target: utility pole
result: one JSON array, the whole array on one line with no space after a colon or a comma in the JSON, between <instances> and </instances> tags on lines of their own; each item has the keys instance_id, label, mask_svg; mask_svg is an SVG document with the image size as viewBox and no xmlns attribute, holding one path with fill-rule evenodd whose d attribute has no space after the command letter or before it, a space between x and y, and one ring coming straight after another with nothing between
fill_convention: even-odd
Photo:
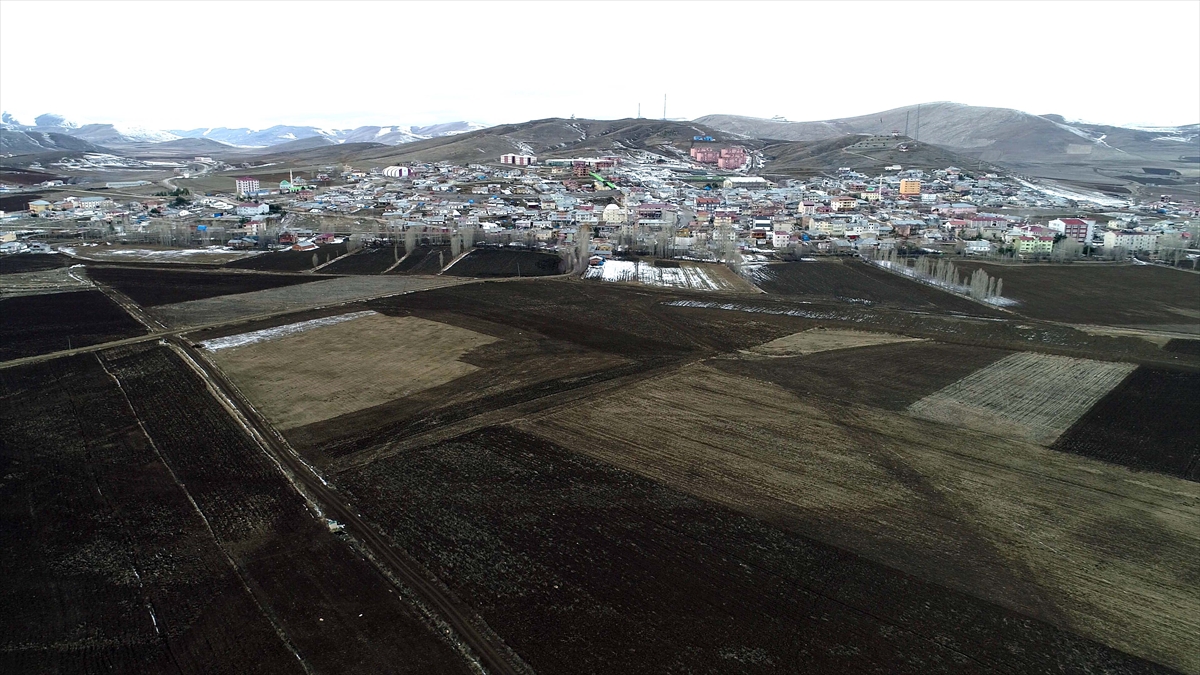
<instances>
[{"instance_id":1,"label":"utility pole","mask_svg":"<svg viewBox=\"0 0 1200 675\"><path fill-rule=\"evenodd\" d=\"M667 96L664 92L664 94L663 114L662 119L665 121L667 118L666 112L667 110Z\"/></svg>"},{"instance_id":2,"label":"utility pole","mask_svg":"<svg viewBox=\"0 0 1200 675\"><path fill-rule=\"evenodd\" d=\"M909 118L911 114L911 111L906 111L906 118L905 129L904 133L905 137L908 137L909 131Z\"/></svg>"},{"instance_id":3,"label":"utility pole","mask_svg":"<svg viewBox=\"0 0 1200 675\"><path fill-rule=\"evenodd\" d=\"M918 104L917 109L915 134L913 138L914 141L919 141L920 114L920 104Z\"/></svg>"},{"instance_id":4,"label":"utility pole","mask_svg":"<svg viewBox=\"0 0 1200 675\"><path fill-rule=\"evenodd\" d=\"M640 102L638 103L638 107L637 118L640 119L641 117L640 106Z\"/></svg>"}]
</instances>

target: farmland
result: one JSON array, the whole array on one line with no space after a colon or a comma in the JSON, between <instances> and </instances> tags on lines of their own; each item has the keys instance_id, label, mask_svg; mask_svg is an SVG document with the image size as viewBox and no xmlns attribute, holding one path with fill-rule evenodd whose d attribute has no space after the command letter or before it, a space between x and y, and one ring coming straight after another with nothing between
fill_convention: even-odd
<instances>
[{"instance_id":1,"label":"farmland","mask_svg":"<svg viewBox=\"0 0 1200 675\"><path fill-rule=\"evenodd\" d=\"M291 274L95 266L131 314L148 313L168 326L138 341L28 364L0 364L0 563L14 571L0 628L0 671L465 672L473 656L491 672L1164 672L1163 666L1200 674L1200 655L1189 638L1200 631L1200 479L1195 475L1199 357L1170 347L1173 331L1052 324L978 305L946 311L960 299L883 273L878 299L856 303L832 290L836 279L875 278L858 263L794 263L797 293L697 289L555 277L473 280L450 275L475 252L440 276ZM35 353L41 304L0 302L5 329ZM262 277L305 281L284 287L244 288ZM362 250L323 269L360 270ZM440 248L426 246L413 269L435 262ZM800 268L844 268L821 281ZM499 271L513 258L472 262Z\"/></svg>"},{"instance_id":2,"label":"farmland","mask_svg":"<svg viewBox=\"0 0 1200 675\"><path fill-rule=\"evenodd\" d=\"M0 278L0 297L8 297L91 289L94 285L80 265L72 268L62 267L54 267L46 270L7 274Z\"/></svg>"},{"instance_id":3,"label":"farmland","mask_svg":"<svg viewBox=\"0 0 1200 675\"><path fill-rule=\"evenodd\" d=\"M276 339L220 350L213 355L216 362L281 430L316 422L360 410L439 386L479 369L459 359L464 353L495 341L492 337L456 327L415 317L390 317L372 312L353 320L322 326ZM352 360L333 359L328 356L333 348L354 355Z\"/></svg>"},{"instance_id":4,"label":"farmland","mask_svg":"<svg viewBox=\"0 0 1200 675\"><path fill-rule=\"evenodd\" d=\"M931 342L901 342L793 357L756 358L754 354L714 359L709 365L731 374L746 374L778 385L799 396L813 396L840 403L869 405L889 410L899 410L959 379L1006 356L1008 352L992 349Z\"/></svg>"},{"instance_id":5,"label":"farmland","mask_svg":"<svg viewBox=\"0 0 1200 675\"><path fill-rule=\"evenodd\" d=\"M908 409L911 414L930 420L1045 444L1051 443L1104 395L1123 380L1135 367L1130 364L1101 362L1029 353L1020 353L1008 356L912 404Z\"/></svg>"},{"instance_id":6,"label":"farmland","mask_svg":"<svg viewBox=\"0 0 1200 675\"><path fill-rule=\"evenodd\" d=\"M1200 597L1189 581L1200 558L1200 487L1163 477L1130 478L1126 470L1021 442L962 429L951 434L924 420L850 404L832 405L820 398L800 398L773 384L700 366L689 367L520 422L521 427L570 450L637 473L665 485L858 554L923 579L1071 629L1124 650L1188 669L1200 667L1200 655L1186 646L1185 634L1199 629ZM648 420L640 425L613 424L612 420Z\"/></svg>"},{"instance_id":7,"label":"farmland","mask_svg":"<svg viewBox=\"0 0 1200 675\"><path fill-rule=\"evenodd\" d=\"M95 281L112 287L129 297L143 307L150 307L296 285L321 280L318 276L276 275L241 273L225 273L213 271L171 270L94 266L88 269L88 276Z\"/></svg>"},{"instance_id":8,"label":"farmland","mask_svg":"<svg viewBox=\"0 0 1200 675\"><path fill-rule=\"evenodd\" d=\"M225 266L229 268L265 271L288 272L296 272L307 271L318 265L331 261L347 252L346 244L323 244L315 250L305 251L289 250L270 252L229 261Z\"/></svg>"},{"instance_id":9,"label":"farmland","mask_svg":"<svg viewBox=\"0 0 1200 675\"><path fill-rule=\"evenodd\" d=\"M750 286L723 266L714 264L700 264L691 262L607 260L602 266L587 268L582 278L611 282L631 282L654 286L709 291L725 291L746 292L752 290Z\"/></svg>"},{"instance_id":10,"label":"farmland","mask_svg":"<svg viewBox=\"0 0 1200 675\"><path fill-rule=\"evenodd\" d=\"M1200 292L1200 275L1149 265L1089 265L1085 264L1000 266L983 263L966 262L958 265L961 272L969 273L979 266L1004 280L1004 295L1021 302L1014 310L1031 318L1072 323L1117 326L1154 326L1183 332L1200 333L1200 308L1196 305Z\"/></svg>"},{"instance_id":11,"label":"farmland","mask_svg":"<svg viewBox=\"0 0 1200 675\"><path fill-rule=\"evenodd\" d=\"M750 351L756 354L775 357L802 356L819 352L895 343L914 341L915 338L887 334L845 330L833 330L818 328L804 331L787 336L753 347Z\"/></svg>"},{"instance_id":12,"label":"farmland","mask_svg":"<svg viewBox=\"0 0 1200 675\"><path fill-rule=\"evenodd\" d=\"M1095 458L1140 470L1155 471L1200 482L1200 377L1195 373L1174 372L1143 367L1137 370L1089 411L1054 445L1056 449Z\"/></svg>"},{"instance_id":13,"label":"farmland","mask_svg":"<svg viewBox=\"0 0 1200 675\"><path fill-rule=\"evenodd\" d=\"M4 372L0 423L6 443L0 449L9 471L0 503L6 524L1 555L10 581L0 622L0 665L5 672L175 671L180 672L391 672L466 671L451 649L372 567L318 522L268 458L255 448L193 375L165 348L151 347L75 357Z\"/></svg>"},{"instance_id":14,"label":"farmland","mask_svg":"<svg viewBox=\"0 0 1200 675\"><path fill-rule=\"evenodd\" d=\"M130 316L120 307L98 290L81 291L12 297L0 299L0 361L48 353L75 347L88 346L140 335L145 332L143 326Z\"/></svg>"},{"instance_id":15,"label":"farmland","mask_svg":"<svg viewBox=\"0 0 1200 675\"><path fill-rule=\"evenodd\" d=\"M404 256L403 249L383 248L367 248L336 259L320 271L327 274L368 275L381 274L397 262L397 255Z\"/></svg>"},{"instance_id":16,"label":"farmland","mask_svg":"<svg viewBox=\"0 0 1200 675\"><path fill-rule=\"evenodd\" d=\"M195 326L239 320L266 314L277 314L293 310L306 309L314 305L331 305L385 295L405 293L461 283L462 281L448 278L412 279L381 276L351 276L322 280L303 284L243 293L233 296L222 296L156 306L150 312L168 325L176 327Z\"/></svg>"},{"instance_id":17,"label":"farmland","mask_svg":"<svg viewBox=\"0 0 1200 675\"><path fill-rule=\"evenodd\" d=\"M0 255L0 275L45 271L71 265L72 261L64 256L57 254L37 254L23 253L25 254Z\"/></svg>"},{"instance_id":18,"label":"farmland","mask_svg":"<svg viewBox=\"0 0 1200 675\"><path fill-rule=\"evenodd\" d=\"M559 274L561 266L561 259L555 255L533 251L510 249L477 248L473 250L465 257L457 261L445 274L454 276L487 277L541 276Z\"/></svg>"},{"instance_id":19,"label":"farmland","mask_svg":"<svg viewBox=\"0 0 1200 675\"><path fill-rule=\"evenodd\" d=\"M449 263L452 259L451 251L449 246L441 246L419 245L388 273L391 274L422 275L434 275L439 273L445 265Z\"/></svg>"},{"instance_id":20,"label":"farmland","mask_svg":"<svg viewBox=\"0 0 1200 675\"><path fill-rule=\"evenodd\" d=\"M972 598L937 587L802 536L784 532L519 431L490 427L434 445L421 447L338 478L382 530L449 581L457 595L473 598L484 620L537 672L831 672L1055 672L1104 664L1114 672L1154 672L1155 667Z\"/></svg>"},{"instance_id":21,"label":"farmland","mask_svg":"<svg viewBox=\"0 0 1200 675\"><path fill-rule=\"evenodd\" d=\"M996 311L961 297L903 278L863 262L838 260L825 262L799 262L764 265L756 269L755 284L767 293L806 299L831 300L848 304L873 305L911 309L951 311L983 316L998 316Z\"/></svg>"}]
</instances>

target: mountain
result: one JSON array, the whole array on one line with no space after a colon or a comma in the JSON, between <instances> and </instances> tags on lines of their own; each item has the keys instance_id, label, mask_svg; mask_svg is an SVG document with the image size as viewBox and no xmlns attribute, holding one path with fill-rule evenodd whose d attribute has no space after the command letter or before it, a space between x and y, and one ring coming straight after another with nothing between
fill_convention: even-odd
<instances>
[{"instance_id":1,"label":"mountain","mask_svg":"<svg viewBox=\"0 0 1200 675\"><path fill-rule=\"evenodd\" d=\"M975 168L979 167L978 161L938 146L915 141L903 136L892 138L882 147L855 148L865 137L855 134L817 141L791 141L769 142L760 150L765 163L762 174L781 176L807 176L831 173L843 167L873 175L880 173L884 167L895 164L908 168L933 170L953 166ZM992 169L989 164L983 168Z\"/></svg>"},{"instance_id":2,"label":"mountain","mask_svg":"<svg viewBox=\"0 0 1200 675\"><path fill-rule=\"evenodd\" d=\"M935 102L847 118L807 122L787 122L729 115L708 115L695 121L731 133L753 138L786 141L812 141L832 139L849 134L905 134L920 142L937 146L975 162L992 163L1026 175L1066 181L1092 188L1125 190L1146 183L1144 169L1195 169L1195 161L1184 158L1200 156L1200 125L1142 129L1072 122L1056 114L1037 115L1010 109L972 106L947 102Z\"/></svg>"},{"instance_id":3,"label":"mountain","mask_svg":"<svg viewBox=\"0 0 1200 675\"><path fill-rule=\"evenodd\" d=\"M121 146L136 143L153 143L177 140L179 136L166 132L148 129L141 127L119 127L113 124L89 124L67 131L70 135L90 142L107 146Z\"/></svg>"},{"instance_id":4,"label":"mountain","mask_svg":"<svg viewBox=\"0 0 1200 675\"><path fill-rule=\"evenodd\" d=\"M425 126L411 126L410 131L415 135L426 138L433 138L470 132L486 128L486 125L479 124L462 121L444 123Z\"/></svg>"},{"instance_id":5,"label":"mountain","mask_svg":"<svg viewBox=\"0 0 1200 675\"><path fill-rule=\"evenodd\" d=\"M74 128L78 127L73 123L69 122L61 115L50 113L45 113L35 118L35 126L42 127L51 127Z\"/></svg>"},{"instance_id":6,"label":"mountain","mask_svg":"<svg viewBox=\"0 0 1200 675\"><path fill-rule=\"evenodd\" d=\"M396 145L434 138L464 133L484 128L482 125L459 121L425 126L362 126L352 129L328 129L309 126L289 126L279 125L261 130L253 130L246 128L200 128L188 130L172 130L171 133L181 137L194 138L207 138L240 147L270 147L302 139L324 137L339 143L382 143L388 145Z\"/></svg>"},{"instance_id":7,"label":"mountain","mask_svg":"<svg viewBox=\"0 0 1200 675\"><path fill-rule=\"evenodd\" d=\"M275 125L266 129L256 130L245 128L201 128L189 130L172 130L171 133L184 138L205 138L227 144L242 147L265 147L307 138L320 137L336 138L337 132L335 131L306 126Z\"/></svg>"},{"instance_id":8,"label":"mountain","mask_svg":"<svg viewBox=\"0 0 1200 675\"><path fill-rule=\"evenodd\" d=\"M0 129L0 154L15 155L21 155L51 152L108 152L108 148L103 148L85 140L61 133L40 131L27 131L6 126Z\"/></svg>"},{"instance_id":9,"label":"mountain","mask_svg":"<svg viewBox=\"0 0 1200 675\"><path fill-rule=\"evenodd\" d=\"M411 162L495 163L501 154L512 153L534 154L544 158L604 154L626 154L648 152L670 159L686 157L694 135L712 135L717 141L736 142L756 148L763 144L755 140L745 141L694 123L642 119L600 120L550 118L517 124L502 125L389 147L363 148L353 159L381 164Z\"/></svg>"},{"instance_id":10,"label":"mountain","mask_svg":"<svg viewBox=\"0 0 1200 675\"><path fill-rule=\"evenodd\" d=\"M393 127L363 126L349 131L339 132L338 141L346 143L375 142L390 145L397 145L426 139L429 136L419 136L411 132L411 128Z\"/></svg>"}]
</instances>

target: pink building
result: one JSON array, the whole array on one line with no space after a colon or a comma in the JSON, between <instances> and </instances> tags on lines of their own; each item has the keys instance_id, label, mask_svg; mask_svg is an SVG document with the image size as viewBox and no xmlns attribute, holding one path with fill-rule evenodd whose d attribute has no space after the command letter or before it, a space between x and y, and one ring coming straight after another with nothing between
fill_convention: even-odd
<instances>
[{"instance_id":1,"label":"pink building","mask_svg":"<svg viewBox=\"0 0 1200 675\"><path fill-rule=\"evenodd\" d=\"M701 163L714 164L718 162L720 156L717 148L710 146L697 146L690 149L690 154L692 158Z\"/></svg>"},{"instance_id":2,"label":"pink building","mask_svg":"<svg viewBox=\"0 0 1200 675\"><path fill-rule=\"evenodd\" d=\"M741 147L735 146L721 149L719 155L717 163L719 168L724 169L737 169L745 164L747 155L745 149Z\"/></svg>"}]
</instances>

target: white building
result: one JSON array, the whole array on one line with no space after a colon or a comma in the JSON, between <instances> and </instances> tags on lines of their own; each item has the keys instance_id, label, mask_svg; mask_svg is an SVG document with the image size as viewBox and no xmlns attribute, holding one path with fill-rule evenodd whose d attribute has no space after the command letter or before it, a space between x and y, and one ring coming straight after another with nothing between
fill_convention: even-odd
<instances>
[{"instance_id":1,"label":"white building","mask_svg":"<svg viewBox=\"0 0 1200 675\"><path fill-rule=\"evenodd\" d=\"M612 224L621 224L627 222L627 214L626 210L615 204L608 204L603 211L602 218L605 223Z\"/></svg>"},{"instance_id":2,"label":"white building","mask_svg":"<svg viewBox=\"0 0 1200 675\"><path fill-rule=\"evenodd\" d=\"M383 170L383 174L388 177L403 178L411 176L409 167L399 166L388 166Z\"/></svg>"},{"instance_id":3,"label":"white building","mask_svg":"<svg viewBox=\"0 0 1200 675\"><path fill-rule=\"evenodd\" d=\"M245 202L238 205L235 212L239 216L249 216L260 215L269 213L269 205L262 203Z\"/></svg>"},{"instance_id":4,"label":"white building","mask_svg":"<svg viewBox=\"0 0 1200 675\"><path fill-rule=\"evenodd\" d=\"M992 253L993 245L990 241L984 240L971 240L966 242L966 246L965 247L966 253L976 255L986 255Z\"/></svg>"},{"instance_id":5,"label":"white building","mask_svg":"<svg viewBox=\"0 0 1200 675\"><path fill-rule=\"evenodd\" d=\"M509 153L501 155L500 160L501 164L506 164L523 166L535 164L537 161L537 156Z\"/></svg>"},{"instance_id":6,"label":"white building","mask_svg":"<svg viewBox=\"0 0 1200 675\"><path fill-rule=\"evenodd\" d=\"M764 189L768 188L770 184L766 179L759 177L735 177L727 177L723 183L723 189L745 188L746 189Z\"/></svg>"},{"instance_id":7,"label":"white building","mask_svg":"<svg viewBox=\"0 0 1200 675\"><path fill-rule=\"evenodd\" d=\"M1160 235L1130 231L1109 231L1104 234L1104 247L1110 250L1120 246L1128 251L1153 251L1157 250Z\"/></svg>"},{"instance_id":8,"label":"white building","mask_svg":"<svg viewBox=\"0 0 1200 675\"><path fill-rule=\"evenodd\" d=\"M241 177L235 179L235 190L238 195L243 195L257 192L260 188L260 182L258 179L250 177Z\"/></svg>"}]
</instances>

